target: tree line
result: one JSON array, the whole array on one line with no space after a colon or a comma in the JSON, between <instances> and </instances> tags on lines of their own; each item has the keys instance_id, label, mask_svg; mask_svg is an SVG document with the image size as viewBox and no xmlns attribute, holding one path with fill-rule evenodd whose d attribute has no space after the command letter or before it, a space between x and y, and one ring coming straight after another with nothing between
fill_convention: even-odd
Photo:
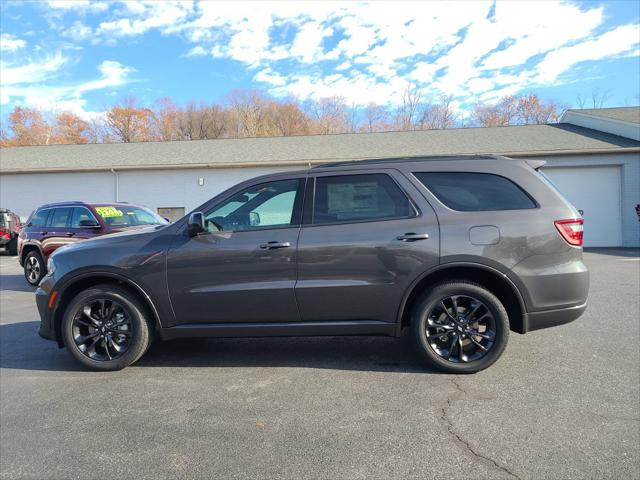
<instances>
[{"instance_id":1,"label":"tree line","mask_svg":"<svg viewBox=\"0 0 640 480\"><path fill-rule=\"evenodd\" d=\"M405 90L399 105L393 106L371 103L364 107L356 107L338 95L317 100L300 102L294 99L277 100L262 92L242 90L231 92L222 103L191 103L181 106L166 98L162 98L147 106L141 105L132 97L127 97L121 102L110 107L104 115L86 120L71 112L46 112L36 108L16 106L0 129L0 145L4 147L36 145L195 140L206 139L396 131L439 129L473 126L487 127L530 124L543 124L557 122L564 108L555 102L542 100L535 94L505 97L493 104L476 103L467 117L461 117L453 106L453 98L444 96L434 100L418 88L410 87Z\"/></svg>"}]
</instances>

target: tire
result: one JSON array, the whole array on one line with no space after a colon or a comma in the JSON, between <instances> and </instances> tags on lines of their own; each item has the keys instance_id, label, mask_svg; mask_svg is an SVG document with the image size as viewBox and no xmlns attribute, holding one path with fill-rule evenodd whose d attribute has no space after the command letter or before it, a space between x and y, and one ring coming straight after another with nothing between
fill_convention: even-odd
<instances>
[{"instance_id":1,"label":"tire","mask_svg":"<svg viewBox=\"0 0 640 480\"><path fill-rule=\"evenodd\" d=\"M508 342L509 328L508 315L503 305L495 295L480 285L463 280L455 280L437 284L417 302L411 313L411 336L414 346L430 366L445 373L465 374L478 372L492 365L501 356Z\"/></svg>"},{"instance_id":2,"label":"tire","mask_svg":"<svg viewBox=\"0 0 640 480\"><path fill-rule=\"evenodd\" d=\"M71 355L86 368L98 371L113 371L123 369L139 360L151 344L151 328L150 319L146 318L146 309L139 298L124 288L111 284L102 284L83 291L72 300L65 310L61 324L63 341ZM88 306L90 315L86 314ZM81 341L87 337L86 343ZM124 350L120 354L118 348Z\"/></svg>"},{"instance_id":3,"label":"tire","mask_svg":"<svg viewBox=\"0 0 640 480\"><path fill-rule=\"evenodd\" d=\"M8 245L8 255L13 256L17 255L17 237L14 236Z\"/></svg>"},{"instance_id":4,"label":"tire","mask_svg":"<svg viewBox=\"0 0 640 480\"><path fill-rule=\"evenodd\" d=\"M33 286L37 286L46 274L46 266L38 250L32 250L26 254L23 264L24 266L24 275L27 282Z\"/></svg>"}]
</instances>

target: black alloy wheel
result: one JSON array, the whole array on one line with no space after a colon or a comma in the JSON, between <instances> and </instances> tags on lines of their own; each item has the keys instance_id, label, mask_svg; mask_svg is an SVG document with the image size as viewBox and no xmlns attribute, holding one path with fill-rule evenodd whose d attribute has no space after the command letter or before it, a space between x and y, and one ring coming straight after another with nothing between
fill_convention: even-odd
<instances>
[{"instance_id":1,"label":"black alloy wheel","mask_svg":"<svg viewBox=\"0 0 640 480\"><path fill-rule=\"evenodd\" d=\"M104 284L91 287L77 294L64 308L61 329L63 342L72 356L84 366L93 370L110 371L122 369L136 362L146 351L150 345L154 322L149 310L140 296L133 290L117 284Z\"/></svg>"},{"instance_id":2,"label":"black alloy wheel","mask_svg":"<svg viewBox=\"0 0 640 480\"><path fill-rule=\"evenodd\" d=\"M480 285L464 280L454 280L435 285L415 304L411 316L412 339L418 351L432 367L447 373L474 373L490 366L500 357L507 344L509 331L509 316L503 304L492 292Z\"/></svg>"},{"instance_id":3,"label":"black alloy wheel","mask_svg":"<svg viewBox=\"0 0 640 480\"><path fill-rule=\"evenodd\" d=\"M476 361L488 353L494 345L496 336L496 323L490 309L478 299L470 296L462 295L453 295L444 298L432 308L428 315L426 326L426 335L429 345L435 353L444 359L455 363Z\"/></svg>"},{"instance_id":4,"label":"black alloy wheel","mask_svg":"<svg viewBox=\"0 0 640 480\"><path fill-rule=\"evenodd\" d=\"M128 350L133 333L133 327L130 314L119 302L105 298L97 298L89 301L80 309L73 320L73 337L78 350L90 359L98 361L112 360L120 357Z\"/></svg>"}]
</instances>

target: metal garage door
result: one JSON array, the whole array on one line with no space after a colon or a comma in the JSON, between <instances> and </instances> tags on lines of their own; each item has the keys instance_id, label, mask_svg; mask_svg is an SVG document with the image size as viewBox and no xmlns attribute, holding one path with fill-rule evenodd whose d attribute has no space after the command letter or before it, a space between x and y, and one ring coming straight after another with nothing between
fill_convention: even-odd
<instances>
[{"instance_id":1,"label":"metal garage door","mask_svg":"<svg viewBox=\"0 0 640 480\"><path fill-rule=\"evenodd\" d=\"M622 246L621 221L621 177L620 166L603 166L601 167L548 167L544 169L545 173L563 193L570 202L578 209L583 211L585 221L584 246L600 247Z\"/></svg>"}]
</instances>

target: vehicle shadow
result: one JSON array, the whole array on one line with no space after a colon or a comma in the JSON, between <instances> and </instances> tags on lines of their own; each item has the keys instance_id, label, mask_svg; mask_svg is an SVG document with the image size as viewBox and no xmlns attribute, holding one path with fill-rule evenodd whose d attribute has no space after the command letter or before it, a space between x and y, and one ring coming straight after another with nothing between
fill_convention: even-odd
<instances>
[{"instance_id":1,"label":"vehicle shadow","mask_svg":"<svg viewBox=\"0 0 640 480\"><path fill-rule=\"evenodd\" d=\"M618 257L626 257L635 258L640 257L640 249L636 248L628 247L617 247L613 248L597 247L585 247L584 250L585 253L593 253L602 255L606 255Z\"/></svg>"},{"instance_id":2,"label":"vehicle shadow","mask_svg":"<svg viewBox=\"0 0 640 480\"><path fill-rule=\"evenodd\" d=\"M155 342L142 359L136 363L136 367L194 368L206 367L215 368L240 367L281 367L414 373L438 373L425 366L413 351L406 338L398 339L383 337L294 337L288 338L195 339ZM67 352L58 348L56 343L42 339L37 335L38 323L33 321L0 325L0 368L51 371L83 371L82 367L75 362Z\"/></svg>"},{"instance_id":3,"label":"vehicle shadow","mask_svg":"<svg viewBox=\"0 0 640 480\"><path fill-rule=\"evenodd\" d=\"M35 292L36 288L28 284L25 278L22 274L2 274L0 277L0 291L28 292Z\"/></svg>"}]
</instances>

